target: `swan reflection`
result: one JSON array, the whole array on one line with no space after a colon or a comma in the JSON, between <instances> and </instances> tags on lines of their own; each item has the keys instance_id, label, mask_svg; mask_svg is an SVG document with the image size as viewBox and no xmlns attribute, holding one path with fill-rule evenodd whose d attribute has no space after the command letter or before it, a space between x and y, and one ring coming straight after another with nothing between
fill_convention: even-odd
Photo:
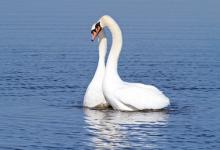
<instances>
[{"instance_id":1,"label":"swan reflection","mask_svg":"<svg viewBox=\"0 0 220 150\"><path fill-rule=\"evenodd\" d=\"M168 118L168 114L162 111L160 112L123 112L111 110L104 110L102 111L98 110L84 109L85 114L84 118L87 125L86 127L91 135L91 141L92 146L99 148L101 147L110 149L118 147L122 148L125 147L130 147L141 146L144 148L155 148L158 146L154 143L160 138L165 138L160 131L167 123Z\"/></svg>"}]
</instances>

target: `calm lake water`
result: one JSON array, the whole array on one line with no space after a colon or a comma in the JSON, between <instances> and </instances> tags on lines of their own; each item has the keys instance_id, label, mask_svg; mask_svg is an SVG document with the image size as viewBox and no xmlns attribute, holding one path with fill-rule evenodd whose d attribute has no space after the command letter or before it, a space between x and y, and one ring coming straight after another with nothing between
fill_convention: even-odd
<instances>
[{"instance_id":1,"label":"calm lake water","mask_svg":"<svg viewBox=\"0 0 220 150\"><path fill-rule=\"evenodd\" d=\"M0 149L115 149L129 148L148 149L220 149L220 77L220 2L216 0L203 2L199 0L169 0L105 1L98 0L77 2L68 0L44 0L32 1L26 0L16 1L8 0L0 2L0 130ZM153 84L163 91L171 100L171 105L167 110L159 112L120 112L111 110L101 111L83 109L82 104L83 98L86 88L91 80L95 71L98 58L97 41L92 43L90 32L91 25L103 14L108 14L117 20L123 31L124 43L119 65L119 72L123 80L134 82L141 82L147 84ZM111 41L111 35L107 32L110 47Z\"/></svg>"}]
</instances>

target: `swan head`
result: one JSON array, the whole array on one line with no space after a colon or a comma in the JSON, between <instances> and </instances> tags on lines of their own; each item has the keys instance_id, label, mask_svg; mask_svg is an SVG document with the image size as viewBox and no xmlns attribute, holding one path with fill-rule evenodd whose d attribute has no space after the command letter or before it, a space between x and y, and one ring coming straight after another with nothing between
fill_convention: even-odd
<instances>
[{"instance_id":1,"label":"swan head","mask_svg":"<svg viewBox=\"0 0 220 150\"><path fill-rule=\"evenodd\" d=\"M99 39L103 36L105 37L104 30L104 29L107 25L109 28L113 28L113 27L115 28L111 30L117 30L118 32L122 32L121 31L118 25L112 17L108 15L106 15L102 16L95 24L94 23L91 29L92 39L93 42L95 40L98 35Z\"/></svg>"},{"instance_id":2,"label":"swan head","mask_svg":"<svg viewBox=\"0 0 220 150\"><path fill-rule=\"evenodd\" d=\"M92 41L94 41L98 35L99 38L102 38L104 36L103 29L101 26L100 22L96 22L98 23L93 24L91 30L92 37Z\"/></svg>"}]
</instances>

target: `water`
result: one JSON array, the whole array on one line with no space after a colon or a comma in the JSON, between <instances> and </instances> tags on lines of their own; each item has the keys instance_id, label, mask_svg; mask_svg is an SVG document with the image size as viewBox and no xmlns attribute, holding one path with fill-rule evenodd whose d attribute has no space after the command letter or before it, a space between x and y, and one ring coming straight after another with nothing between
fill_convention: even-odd
<instances>
[{"instance_id":1,"label":"water","mask_svg":"<svg viewBox=\"0 0 220 150\"><path fill-rule=\"evenodd\" d=\"M0 95L0 149L116 149L127 148L150 149L220 149L220 123L219 119L220 107L220 79L220 12L219 7L220 3L216 0L203 2L198 0L191 1L187 0L129 1L84 1L78 2L66 0L59 1L46 0L32 1L22 0L18 2L10 0L0 2ZM139 82L156 85L171 99L171 105L166 111L158 112L137 112L129 113L110 110L102 111L83 109L82 102L84 93L94 73L98 58L97 43L90 42L90 26L103 14L108 14L115 18L122 28L124 39L123 50L120 57L119 70L122 79L132 82Z\"/></svg>"}]
</instances>

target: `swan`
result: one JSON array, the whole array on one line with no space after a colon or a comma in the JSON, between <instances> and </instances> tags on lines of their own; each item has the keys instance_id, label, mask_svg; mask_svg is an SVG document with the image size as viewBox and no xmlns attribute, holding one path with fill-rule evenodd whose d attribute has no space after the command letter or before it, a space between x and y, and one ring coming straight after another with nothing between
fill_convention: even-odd
<instances>
[{"instance_id":1,"label":"swan","mask_svg":"<svg viewBox=\"0 0 220 150\"><path fill-rule=\"evenodd\" d=\"M162 109L168 106L170 102L169 98L164 95L159 89L152 85L146 85L139 83L131 83L123 81L120 77L117 70L119 57L121 51L123 39L122 41L122 34L121 30L119 26L113 18L107 15L103 15L97 22L95 27L98 34L94 36L93 40L99 35L106 26L110 31L112 35L112 45L109 53L108 60L107 60L105 73L102 85L103 91L105 97L107 102L116 110L123 111L130 111L151 110L155 110Z\"/></svg>"},{"instance_id":2,"label":"swan","mask_svg":"<svg viewBox=\"0 0 220 150\"><path fill-rule=\"evenodd\" d=\"M98 35L99 41L99 59L96 71L93 78L90 83L88 87L84 96L83 106L85 107L97 109L104 109L108 107L110 105L106 102L102 89L102 81L104 77L105 69L105 57L107 49L107 40L104 31L100 31ZM97 32L96 34L95 23L92 27L91 32L93 35L93 37L96 36Z\"/></svg>"}]
</instances>

